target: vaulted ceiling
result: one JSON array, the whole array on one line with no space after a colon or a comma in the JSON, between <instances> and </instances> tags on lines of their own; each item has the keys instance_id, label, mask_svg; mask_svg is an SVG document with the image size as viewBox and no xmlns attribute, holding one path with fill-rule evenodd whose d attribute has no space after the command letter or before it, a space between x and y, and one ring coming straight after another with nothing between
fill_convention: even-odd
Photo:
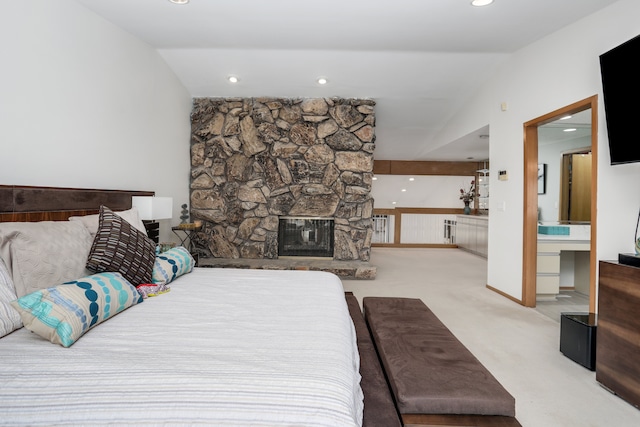
<instances>
[{"instance_id":1,"label":"vaulted ceiling","mask_svg":"<svg viewBox=\"0 0 640 427\"><path fill-rule=\"evenodd\" d=\"M484 8L472 7L469 0L328 0L320 2L300 0L236 0L232 1L194 0L179 6L167 0L75 0L100 16L144 41L159 52L193 97L246 97L267 96L290 97L351 97L375 99L377 116L375 158L389 160L482 160L488 158L489 138L479 138L479 134L489 134L488 126L447 144L436 143L439 132L509 55L521 48L616 1L612 0L498 0ZM324 85L317 84L317 78L323 76L329 81ZM239 77L234 85L228 81L230 75Z\"/></svg>"}]
</instances>

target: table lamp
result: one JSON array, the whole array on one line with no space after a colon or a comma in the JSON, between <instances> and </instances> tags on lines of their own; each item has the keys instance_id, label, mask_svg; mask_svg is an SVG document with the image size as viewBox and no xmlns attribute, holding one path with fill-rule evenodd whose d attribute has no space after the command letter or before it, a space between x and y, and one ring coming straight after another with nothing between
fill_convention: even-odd
<instances>
[{"instance_id":1,"label":"table lamp","mask_svg":"<svg viewBox=\"0 0 640 427\"><path fill-rule=\"evenodd\" d=\"M139 213L139 215L145 226L148 237L156 243L159 243L159 224L157 220L172 218L172 209L173 199L169 197L141 196L132 196L132 207L136 207Z\"/></svg>"}]
</instances>

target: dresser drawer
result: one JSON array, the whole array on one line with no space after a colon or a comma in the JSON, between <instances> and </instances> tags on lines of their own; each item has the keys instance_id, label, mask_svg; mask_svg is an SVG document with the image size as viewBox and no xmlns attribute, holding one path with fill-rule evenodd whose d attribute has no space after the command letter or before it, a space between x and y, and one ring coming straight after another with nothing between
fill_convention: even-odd
<instances>
[{"instance_id":1,"label":"dresser drawer","mask_svg":"<svg viewBox=\"0 0 640 427\"><path fill-rule=\"evenodd\" d=\"M558 273L557 275L552 274L538 275L536 285L536 294L558 294L559 292L560 277Z\"/></svg>"},{"instance_id":2,"label":"dresser drawer","mask_svg":"<svg viewBox=\"0 0 640 427\"><path fill-rule=\"evenodd\" d=\"M552 273L559 274L560 270L560 254L550 254L548 255L539 253L537 257L537 273Z\"/></svg>"}]
</instances>

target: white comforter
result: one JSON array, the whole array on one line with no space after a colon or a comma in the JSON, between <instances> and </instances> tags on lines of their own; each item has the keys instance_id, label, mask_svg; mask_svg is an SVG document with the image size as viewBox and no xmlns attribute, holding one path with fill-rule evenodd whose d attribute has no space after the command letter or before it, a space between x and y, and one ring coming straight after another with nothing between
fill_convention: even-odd
<instances>
[{"instance_id":1,"label":"white comforter","mask_svg":"<svg viewBox=\"0 0 640 427\"><path fill-rule=\"evenodd\" d=\"M198 268L170 284L171 291L134 306L91 330L68 349L48 342L23 328L0 340L0 425L192 425L231 426L359 426L362 419L362 394L359 384L359 360L353 326L348 313L340 280L332 274L318 272L217 269Z\"/></svg>"}]
</instances>

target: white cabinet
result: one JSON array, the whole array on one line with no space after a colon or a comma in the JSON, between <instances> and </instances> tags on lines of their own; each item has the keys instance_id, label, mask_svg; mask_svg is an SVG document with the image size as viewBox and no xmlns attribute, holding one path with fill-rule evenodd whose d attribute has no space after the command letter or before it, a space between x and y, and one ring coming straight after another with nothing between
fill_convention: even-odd
<instances>
[{"instance_id":1,"label":"white cabinet","mask_svg":"<svg viewBox=\"0 0 640 427\"><path fill-rule=\"evenodd\" d=\"M555 236L546 236L540 237L539 234L537 245L537 269L536 292L536 300L541 301L556 300L556 296L560 293L560 288L564 286L578 288L580 280L576 280L576 278L584 280L585 273L582 272L586 269L586 279L588 283L589 267L589 259L587 254L586 259L586 267L584 262L579 262L585 257L580 257L576 258L576 253L590 251L590 242L587 240L569 240L569 237ZM563 271L562 264L563 257L570 262L570 271ZM571 275L565 281L571 282L563 284L563 275L566 276Z\"/></svg>"},{"instance_id":2,"label":"white cabinet","mask_svg":"<svg viewBox=\"0 0 640 427\"><path fill-rule=\"evenodd\" d=\"M488 255L488 216L457 215L456 236L456 243L459 248L486 258Z\"/></svg>"}]
</instances>

